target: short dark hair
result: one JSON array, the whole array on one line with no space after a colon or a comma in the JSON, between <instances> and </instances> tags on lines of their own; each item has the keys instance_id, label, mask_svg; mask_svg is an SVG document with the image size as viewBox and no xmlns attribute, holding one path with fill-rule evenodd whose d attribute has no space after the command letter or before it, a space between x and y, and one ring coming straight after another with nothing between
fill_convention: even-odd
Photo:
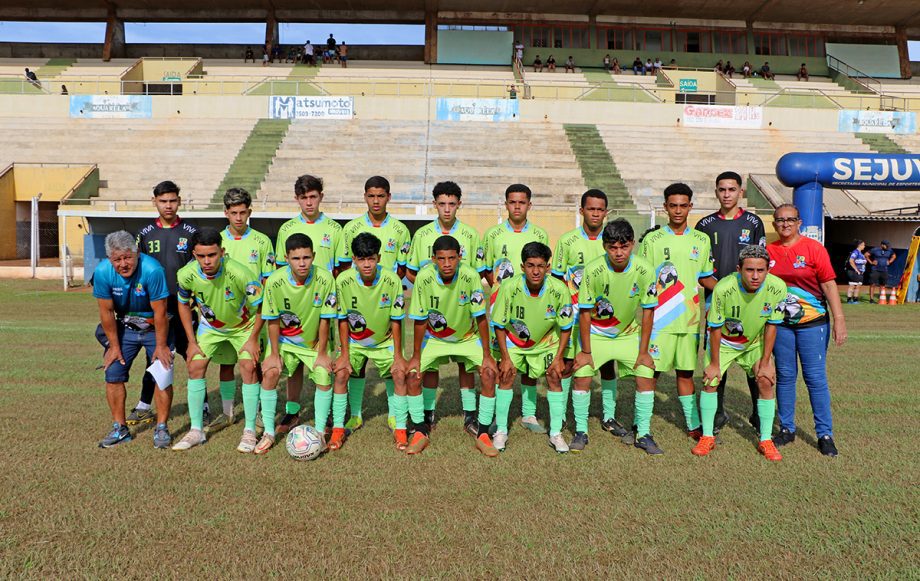
<instances>
[{"instance_id":1,"label":"short dark hair","mask_svg":"<svg viewBox=\"0 0 920 581\"><path fill-rule=\"evenodd\" d=\"M372 188L379 188L383 189L386 193L390 193L390 185L389 181L385 178L381 176L373 176L365 182L364 189L365 192Z\"/></svg>"},{"instance_id":2,"label":"short dark hair","mask_svg":"<svg viewBox=\"0 0 920 581\"><path fill-rule=\"evenodd\" d=\"M589 197L603 200L605 207L608 205L608 198L605 192L599 189L590 189L582 194L580 203L580 207L584 208Z\"/></svg>"},{"instance_id":3,"label":"short dark hair","mask_svg":"<svg viewBox=\"0 0 920 581\"><path fill-rule=\"evenodd\" d=\"M670 196L679 195L685 195L692 200L693 192L691 188L687 184L678 182L679 183L673 183L664 189L664 199L666 203Z\"/></svg>"},{"instance_id":4,"label":"short dark hair","mask_svg":"<svg viewBox=\"0 0 920 581\"><path fill-rule=\"evenodd\" d=\"M441 195L452 196L456 197L458 201L461 199L462 191L459 185L452 181L443 181L445 182L440 182L435 185L432 192L434 201Z\"/></svg>"},{"instance_id":5,"label":"short dark hair","mask_svg":"<svg viewBox=\"0 0 920 581\"><path fill-rule=\"evenodd\" d=\"M510 194L517 192L522 192L526 194L528 201L530 201L532 197L532 193L530 188L523 184L512 184L506 188L505 193L505 200L507 201Z\"/></svg>"},{"instance_id":6,"label":"short dark hair","mask_svg":"<svg viewBox=\"0 0 920 581\"><path fill-rule=\"evenodd\" d=\"M746 259L762 259L766 261L768 269L769 268L770 258L769 254L765 248L756 244L751 244L741 249L738 260L738 266L742 267Z\"/></svg>"},{"instance_id":7,"label":"short dark hair","mask_svg":"<svg viewBox=\"0 0 920 581\"><path fill-rule=\"evenodd\" d=\"M733 180L740 186L744 183L743 182L742 178L738 173L731 171L724 171L717 176L715 181L716 187L720 181L728 179Z\"/></svg>"},{"instance_id":8,"label":"short dark hair","mask_svg":"<svg viewBox=\"0 0 920 581\"><path fill-rule=\"evenodd\" d=\"M219 230L209 227L202 227L192 235L189 243L189 247L193 252L197 245L210 246L214 245L221 246L222 244L222 238L221 233Z\"/></svg>"},{"instance_id":9,"label":"short dark hair","mask_svg":"<svg viewBox=\"0 0 920 581\"><path fill-rule=\"evenodd\" d=\"M374 235L368 232L362 232L355 237L351 243L351 250L353 258L367 258L379 254L381 243L380 239Z\"/></svg>"},{"instance_id":10,"label":"short dark hair","mask_svg":"<svg viewBox=\"0 0 920 581\"><path fill-rule=\"evenodd\" d=\"M243 204L248 208L252 206L252 199L248 191L242 188L230 188L225 193L223 199L223 203L226 209L230 209L231 207Z\"/></svg>"},{"instance_id":11,"label":"short dark hair","mask_svg":"<svg viewBox=\"0 0 920 581\"><path fill-rule=\"evenodd\" d=\"M432 247L432 255L439 251L448 251L453 250L460 254L461 250L460 243L453 237L449 235L443 235L436 239Z\"/></svg>"},{"instance_id":12,"label":"short dark hair","mask_svg":"<svg viewBox=\"0 0 920 581\"><path fill-rule=\"evenodd\" d=\"M529 258L542 258L548 263L550 262L552 255L551 249L546 245L540 242L534 241L524 245L521 252L521 257L522 263L526 262Z\"/></svg>"},{"instance_id":13,"label":"short dark hair","mask_svg":"<svg viewBox=\"0 0 920 581\"><path fill-rule=\"evenodd\" d=\"M296 196L304 195L310 191L316 191L322 193L323 189L323 179L307 174L297 177L294 187L295 193Z\"/></svg>"},{"instance_id":14,"label":"short dark hair","mask_svg":"<svg viewBox=\"0 0 920 581\"><path fill-rule=\"evenodd\" d=\"M294 250L306 248L313 250L313 243L311 239L308 235L301 233L296 233L288 237L285 243L285 252L289 253Z\"/></svg>"},{"instance_id":15,"label":"short dark hair","mask_svg":"<svg viewBox=\"0 0 920 581\"><path fill-rule=\"evenodd\" d=\"M634 229L629 221L621 217L608 222L602 232L602 242L605 244L612 244L616 243L625 244L634 241L635 237Z\"/></svg>"},{"instance_id":16,"label":"short dark hair","mask_svg":"<svg viewBox=\"0 0 920 581\"><path fill-rule=\"evenodd\" d=\"M164 194L170 193L174 193L178 196L180 193L180 189L178 185L171 181L167 180L159 183L154 187L153 192L153 197L158 197Z\"/></svg>"}]
</instances>

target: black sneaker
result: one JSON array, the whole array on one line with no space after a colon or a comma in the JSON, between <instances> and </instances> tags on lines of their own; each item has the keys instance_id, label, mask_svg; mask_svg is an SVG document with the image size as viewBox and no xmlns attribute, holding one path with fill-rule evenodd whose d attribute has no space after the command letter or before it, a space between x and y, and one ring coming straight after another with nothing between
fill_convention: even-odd
<instances>
[{"instance_id":1,"label":"black sneaker","mask_svg":"<svg viewBox=\"0 0 920 581\"><path fill-rule=\"evenodd\" d=\"M777 447L780 447L791 443L795 441L795 433L785 428L781 428L780 432L773 438L774 445Z\"/></svg>"},{"instance_id":2,"label":"black sneaker","mask_svg":"<svg viewBox=\"0 0 920 581\"><path fill-rule=\"evenodd\" d=\"M281 420L276 426L276 437L285 435L296 426L300 424L301 420L298 414L292 414L286 413Z\"/></svg>"},{"instance_id":3,"label":"black sneaker","mask_svg":"<svg viewBox=\"0 0 920 581\"><path fill-rule=\"evenodd\" d=\"M576 432L572 440L569 444L570 451L575 452L583 452L588 444L588 435L584 432Z\"/></svg>"},{"instance_id":4,"label":"black sneaker","mask_svg":"<svg viewBox=\"0 0 920 581\"><path fill-rule=\"evenodd\" d=\"M653 439L651 434L647 434L640 438L636 439L634 446L645 451L648 455L659 455L664 454L664 452Z\"/></svg>"},{"instance_id":5,"label":"black sneaker","mask_svg":"<svg viewBox=\"0 0 920 581\"><path fill-rule=\"evenodd\" d=\"M829 435L825 435L818 439L818 446L821 453L822 454L829 457L835 457L838 455L838 451L835 445L833 438Z\"/></svg>"},{"instance_id":6,"label":"black sneaker","mask_svg":"<svg viewBox=\"0 0 920 581\"><path fill-rule=\"evenodd\" d=\"M719 433L724 426L728 423L729 417L724 413L715 416L714 421L714 425L713 432L714 430L714 435Z\"/></svg>"},{"instance_id":7,"label":"black sneaker","mask_svg":"<svg viewBox=\"0 0 920 581\"><path fill-rule=\"evenodd\" d=\"M424 410L424 422L428 425L429 429L435 427L435 414L434 410Z\"/></svg>"},{"instance_id":8,"label":"black sneaker","mask_svg":"<svg viewBox=\"0 0 920 581\"><path fill-rule=\"evenodd\" d=\"M617 437L621 438L627 435L630 432L616 420L613 418L609 418L602 421L601 425L602 429Z\"/></svg>"},{"instance_id":9,"label":"black sneaker","mask_svg":"<svg viewBox=\"0 0 920 581\"><path fill-rule=\"evenodd\" d=\"M465 412L464 423L464 428L466 432L475 438L479 436L479 423L477 419L477 414L474 412Z\"/></svg>"}]
</instances>

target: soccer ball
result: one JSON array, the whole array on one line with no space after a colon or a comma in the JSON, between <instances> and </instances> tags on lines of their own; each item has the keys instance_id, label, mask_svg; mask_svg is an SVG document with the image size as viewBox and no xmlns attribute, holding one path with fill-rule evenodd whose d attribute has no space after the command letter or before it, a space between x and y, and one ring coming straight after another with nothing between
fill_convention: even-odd
<instances>
[{"instance_id":1,"label":"soccer ball","mask_svg":"<svg viewBox=\"0 0 920 581\"><path fill-rule=\"evenodd\" d=\"M296 460L314 460L324 451L326 447L323 434L312 427L307 425L300 425L293 428L288 434L286 440L286 448L290 456Z\"/></svg>"}]
</instances>

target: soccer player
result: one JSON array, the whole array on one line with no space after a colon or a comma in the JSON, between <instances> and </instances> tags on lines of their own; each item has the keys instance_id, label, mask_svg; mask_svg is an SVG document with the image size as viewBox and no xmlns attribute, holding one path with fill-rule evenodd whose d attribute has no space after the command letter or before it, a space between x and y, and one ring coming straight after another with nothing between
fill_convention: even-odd
<instances>
[{"instance_id":1,"label":"soccer player","mask_svg":"<svg viewBox=\"0 0 920 581\"><path fill-rule=\"evenodd\" d=\"M619 365L621 375L634 375L636 379L635 410L636 438L615 419L616 393L603 401L604 423L612 424L610 433L621 434L624 443L633 443L650 454L661 454L649 431L654 399L654 371L648 350L655 304L655 271L645 259L631 254L635 244L634 230L627 220L620 218L608 223L604 228L602 237L605 254L587 263L579 294L579 317L580 349L574 361L575 377L572 398L577 431L569 447L574 451L584 450L588 442L587 432L591 380L599 368L614 361ZM641 306L641 318L636 317Z\"/></svg>"},{"instance_id":2,"label":"soccer player","mask_svg":"<svg viewBox=\"0 0 920 581\"><path fill-rule=\"evenodd\" d=\"M527 220L528 213L532 206L532 193L529 187L523 184L512 184L505 189L505 206L508 213L508 220L487 230L483 238L484 255L483 274L492 290L490 302L494 301L495 296L502 281L515 275L515 265L524 246L530 242L540 242L549 246L549 238L545 230ZM525 375L522 379L522 425L533 432L543 434L547 431L536 419L537 390L535 381ZM497 352L498 346L496 342L492 347Z\"/></svg>"},{"instance_id":3,"label":"soccer player","mask_svg":"<svg viewBox=\"0 0 920 581\"><path fill-rule=\"evenodd\" d=\"M664 208L668 216L668 225L650 230L640 242L639 254L655 267L657 304L654 310L654 322L648 351L654 363L656 384L661 373L675 370L678 395L685 417L689 437L698 440L702 433L698 406L696 402L693 375L696 368L699 349L700 310L698 284L710 290L715 286L709 237L687 225L687 218L693 206L691 188L684 183L673 183L664 190Z\"/></svg>"},{"instance_id":4,"label":"soccer player","mask_svg":"<svg viewBox=\"0 0 920 581\"><path fill-rule=\"evenodd\" d=\"M345 389L332 391L332 363L329 353L330 322L336 317L335 282L330 272L316 265L312 239L302 233L293 233L285 241L285 256L286 266L274 272L266 282L262 317L269 323L270 352L263 362L263 387L261 391L261 413L265 431L254 451L258 455L267 452L275 442L276 435L275 414L277 399L276 387L282 373L289 375L306 371L317 387L314 396L315 428L324 432L331 410L337 430L340 445L343 437L347 397ZM286 413L282 420L288 431L299 423L301 382L288 383Z\"/></svg>"},{"instance_id":5,"label":"soccer player","mask_svg":"<svg viewBox=\"0 0 920 581\"><path fill-rule=\"evenodd\" d=\"M473 228L461 222L456 215L461 205L461 187L452 181L438 182L433 189L433 204L437 212L437 219L419 228L412 238L408 259L407 278L413 283L419 270L431 262L433 242L441 236L449 235L457 239L461 246L461 263L470 265L480 273L485 269L482 263L484 253L478 232Z\"/></svg>"},{"instance_id":6,"label":"soccer player","mask_svg":"<svg viewBox=\"0 0 920 581\"><path fill-rule=\"evenodd\" d=\"M766 238L763 222L758 216L739 207L739 201L746 195L741 176L735 172L727 171L718 175L715 182L715 194L720 204L720 210L704 217L696 224L696 229L709 236L715 265L714 275L717 280L735 275L740 250L751 244L766 246ZM715 422L715 434L728 422L728 417L724 410L724 397L727 374L723 372L718 390L718 404ZM756 428L759 424L757 417L757 402L759 398L759 390L756 379L748 376L748 386L752 401L752 414L749 421ZM707 290L706 295L708 305L712 294Z\"/></svg>"},{"instance_id":7,"label":"soccer player","mask_svg":"<svg viewBox=\"0 0 920 581\"><path fill-rule=\"evenodd\" d=\"M125 230L106 235L105 244L107 258L96 267L93 277L93 296L97 299L101 321L95 335L105 349L103 365L106 385L106 396L113 419L113 429L98 445L104 449L132 440L125 418L125 387L132 363L143 348L150 360L156 359L167 369L172 367L172 360L166 304L169 295L164 270L152 257L139 255L136 240ZM157 423L153 438L154 448L166 448L171 442L167 424L172 399L172 385L162 386L156 391Z\"/></svg>"},{"instance_id":8,"label":"soccer player","mask_svg":"<svg viewBox=\"0 0 920 581\"><path fill-rule=\"evenodd\" d=\"M385 269L394 271L401 279L406 273L406 265L410 249L411 236L408 228L401 222L387 213L387 205L391 199L390 184L383 176L373 176L366 181L364 197L369 211L366 214L350 221L344 226L342 242L335 262L340 271L350 267L352 262L351 251L351 242L360 232L369 232L382 241L380 265Z\"/></svg>"},{"instance_id":9,"label":"soccer player","mask_svg":"<svg viewBox=\"0 0 920 581\"><path fill-rule=\"evenodd\" d=\"M583 279L584 265L604 253L601 234L607 214L608 200L604 192L597 189L591 189L582 194L579 212L582 218L582 225L564 234L557 243L553 258L552 275L567 283L575 310L575 324L565 351L564 358L565 366L562 377L563 403L563 419L566 415L572 381L573 361L579 349L578 312L579 289ZM606 364L601 369L601 383L604 412L602 427L608 431L615 431L615 426L610 421L615 403L617 385L613 364ZM614 433L621 438L625 433Z\"/></svg>"},{"instance_id":10,"label":"soccer player","mask_svg":"<svg viewBox=\"0 0 920 581\"><path fill-rule=\"evenodd\" d=\"M784 314L781 305L787 296L787 286L782 280L768 272L770 259L766 249L758 245L750 245L740 250L736 275L725 277L715 286L707 319L710 337L707 359L699 405L702 417L703 435L691 452L698 456L705 456L715 448L714 421L717 408L717 385L721 376L734 361L755 381L759 389L757 408L760 436L758 451L771 461L780 461L782 457L771 439L776 406L775 392L776 374L771 359L778 325L782 323Z\"/></svg>"},{"instance_id":11,"label":"soccer player","mask_svg":"<svg viewBox=\"0 0 920 581\"><path fill-rule=\"evenodd\" d=\"M379 376L385 379L387 393L394 393L394 433L398 449L404 450L407 445L406 421L407 409L405 378L405 362L402 349L402 321L405 317L405 303L401 281L395 273L384 269L379 265L381 241L372 234L363 231L353 239L351 245L353 268L343 272L336 279L337 310L341 353L333 365L336 391L347 391L351 418L344 427L352 432L363 426L362 411L366 367L369 360L376 366ZM329 445L332 450L339 448L346 432L335 427Z\"/></svg>"},{"instance_id":12,"label":"soccer player","mask_svg":"<svg viewBox=\"0 0 920 581\"><path fill-rule=\"evenodd\" d=\"M505 280L500 286L492 310L492 325L495 329L501 360L499 367L499 388L491 405L495 412L497 428L493 440L494 447L501 452L505 449L508 441L508 417L511 404L513 382L518 372L535 381L541 377L546 377L550 410L549 444L556 452L563 453L570 451L560 432L564 418L564 394L561 382L564 365L562 356L569 342L574 311L569 290L562 281L549 275L552 253L548 246L539 242L529 242L521 250L521 274ZM492 422L485 405L480 405L480 429Z\"/></svg>"},{"instance_id":13,"label":"soccer player","mask_svg":"<svg viewBox=\"0 0 920 581\"><path fill-rule=\"evenodd\" d=\"M342 228L336 221L329 218L321 211L320 206L324 197L322 179L309 175L301 175L294 184L295 199L301 210L300 214L282 224L278 232L275 254L278 268L287 265L285 258L287 237L295 233L301 233L307 235L316 244L314 264L334 274L336 260L342 238Z\"/></svg>"},{"instance_id":14,"label":"soccer player","mask_svg":"<svg viewBox=\"0 0 920 581\"><path fill-rule=\"evenodd\" d=\"M259 359L259 335L262 325L259 309L262 302L262 284L245 266L224 255L221 232L211 228L203 228L193 235L189 245L195 260L182 268L178 274L179 300L179 315L188 340L187 360L188 376L188 405L191 429L172 449L182 451L204 443L207 439L203 429L203 408L206 397L206 372L210 360L216 356L221 360L230 349L237 354L243 383L242 387L245 421L243 436L237 449L242 452L251 452L256 445L255 426L258 408L260 384L256 372L256 363ZM194 303L199 313L198 331L194 330L191 309Z\"/></svg>"},{"instance_id":15,"label":"soccer player","mask_svg":"<svg viewBox=\"0 0 920 581\"><path fill-rule=\"evenodd\" d=\"M263 282L275 270L275 256L271 241L267 236L249 226L249 219L252 213L250 194L243 188L231 188L226 191L223 199L228 225L222 232L222 245L225 255L248 268L253 279ZM213 434L233 424L235 420L234 415L234 399L236 388L234 365L237 359L235 353L228 352L221 357L214 358L220 365L220 378L219 389L222 405L222 413L205 427L206 433ZM260 339L260 352L264 352L267 345L266 329L264 325Z\"/></svg>"},{"instance_id":16,"label":"soccer player","mask_svg":"<svg viewBox=\"0 0 920 581\"><path fill-rule=\"evenodd\" d=\"M170 333L173 337L175 351L182 358L186 356L187 341L178 315L177 286L177 272L192 259L188 243L191 237L199 229L194 223L181 219L177 213L181 204L180 189L173 181L162 181L153 188L152 202L158 213L158 217L137 232L136 241L140 252L155 258L164 269L169 293L167 301L167 313L170 323ZM152 376L145 372L139 401L127 418L127 426L152 422L155 416L151 409L155 388L155 382ZM210 416L205 403L205 416Z\"/></svg>"},{"instance_id":17,"label":"soccer player","mask_svg":"<svg viewBox=\"0 0 920 581\"><path fill-rule=\"evenodd\" d=\"M476 421L476 407L473 371L479 370L481 386L476 447L487 456L497 456L498 452L492 444L488 431L495 409L495 382L498 370L489 349L489 333L484 296L480 276L473 268L460 262L460 243L452 236L440 236L433 245L433 266L420 271L413 288L410 307L410 318L415 321L414 328L413 356L407 364L408 410L415 432L406 452L410 454L419 454L428 444L434 409L433 405L435 397L431 397L432 409L427 413L422 391L423 376L439 368L443 363L454 362L462 364L459 378L466 426ZM425 380L425 387L433 391L438 387Z\"/></svg>"}]
</instances>

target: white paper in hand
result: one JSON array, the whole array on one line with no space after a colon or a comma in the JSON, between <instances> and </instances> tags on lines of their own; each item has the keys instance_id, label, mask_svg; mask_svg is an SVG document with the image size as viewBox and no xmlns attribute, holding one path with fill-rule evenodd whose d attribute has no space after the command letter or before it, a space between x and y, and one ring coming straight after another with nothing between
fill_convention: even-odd
<instances>
[{"instance_id":1,"label":"white paper in hand","mask_svg":"<svg viewBox=\"0 0 920 581\"><path fill-rule=\"evenodd\" d=\"M155 359L153 363L147 368L147 370L155 380L160 390L164 390L173 384L174 366L167 368L163 366L159 359Z\"/></svg>"}]
</instances>

